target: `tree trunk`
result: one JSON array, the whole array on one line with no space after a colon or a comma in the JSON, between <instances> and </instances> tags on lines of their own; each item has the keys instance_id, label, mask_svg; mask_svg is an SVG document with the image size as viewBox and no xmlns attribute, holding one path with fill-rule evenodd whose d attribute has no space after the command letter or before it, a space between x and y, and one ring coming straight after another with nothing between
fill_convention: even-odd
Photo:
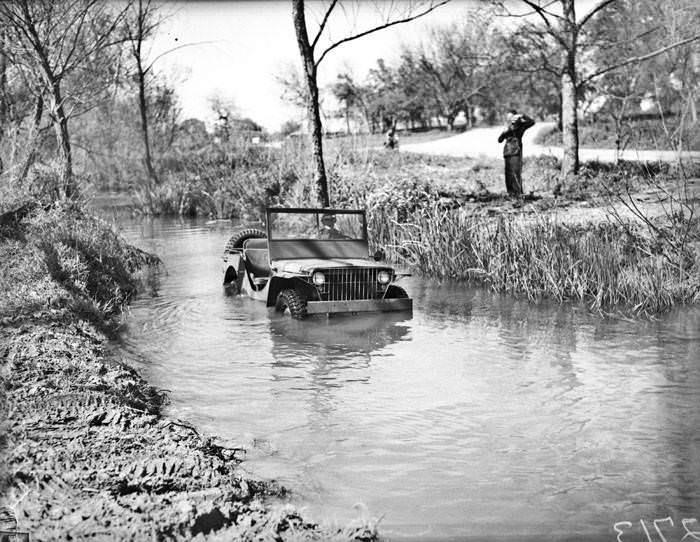
<instances>
[{"instance_id":1,"label":"tree trunk","mask_svg":"<svg viewBox=\"0 0 700 542\"><path fill-rule=\"evenodd\" d=\"M148 186L149 192L148 197L150 206L152 204L151 191L151 185L159 183L152 159L149 133L148 114L148 105L146 97L146 71L149 69L144 69L143 64L142 46L145 39L146 39L144 26L149 13L150 1L144 9L143 0L139 0L138 5L138 12L136 42L132 47L132 51L136 62L139 91L139 104L142 134L144 146L144 157L147 173L149 180Z\"/></svg>"},{"instance_id":2,"label":"tree trunk","mask_svg":"<svg viewBox=\"0 0 700 542\"><path fill-rule=\"evenodd\" d=\"M319 93L316 81L316 70L314 65L312 72L307 73L307 82L309 90L309 98L308 109L309 123L312 145L312 151L315 169L316 180L318 198L320 203L323 207L330 207L330 201L323 152L323 137L322 126L319 107ZM311 64L313 67L313 59Z\"/></svg>"},{"instance_id":3,"label":"tree trunk","mask_svg":"<svg viewBox=\"0 0 700 542\"><path fill-rule=\"evenodd\" d=\"M53 80L51 83L52 112L54 127L56 133L59 155L61 160L60 171L60 179L61 183L62 197L66 199L70 198L75 195L77 191L73 172L72 161L72 153L68 125L68 117L66 116L59 81Z\"/></svg>"},{"instance_id":4,"label":"tree trunk","mask_svg":"<svg viewBox=\"0 0 700 542\"><path fill-rule=\"evenodd\" d=\"M139 79L139 104L141 123L141 129L144 146L144 159L146 167L148 180L147 181L147 195L149 208L149 212L153 212L152 193L152 184L158 184L158 180L156 174L152 161L150 147L148 122L147 105L145 93L145 77L141 69L139 60L139 66L138 73Z\"/></svg>"},{"instance_id":5,"label":"tree trunk","mask_svg":"<svg viewBox=\"0 0 700 542\"><path fill-rule=\"evenodd\" d=\"M4 130L6 125L8 106L6 98L7 76L7 62L6 57L0 49L0 129ZM2 37L0 35L0 47L3 47ZM3 134L0 130L0 139Z\"/></svg>"},{"instance_id":6,"label":"tree trunk","mask_svg":"<svg viewBox=\"0 0 700 542\"><path fill-rule=\"evenodd\" d=\"M142 68L140 56L137 60L137 66L139 90L139 105L141 125L141 129L144 146L144 157L147 173L147 196L149 208L149 212L153 213L152 190L152 186L158 184L158 178L153 163L151 154L149 133L148 116L148 107L146 98L145 83L145 74Z\"/></svg>"},{"instance_id":7,"label":"tree trunk","mask_svg":"<svg viewBox=\"0 0 700 542\"><path fill-rule=\"evenodd\" d=\"M7 93L7 58L2 49L5 47L5 36L4 29L0 29L0 143L3 139L5 134L5 128L7 121L8 112ZM4 166L0 155L0 175L4 170Z\"/></svg>"},{"instance_id":8,"label":"tree trunk","mask_svg":"<svg viewBox=\"0 0 700 542\"><path fill-rule=\"evenodd\" d=\"M27 144L27 152L19 173L17 179L20 185L24 182L36 158L36 154L39 137L39 130L43 111L44 103L43 96L39 93L35 106L33 120Z\"/></svg>"},{"instance_id":9,"label":"tree trunk","mask_svg":"<svg viewBox=\"0 0 700 542\"><path fill-rule=\"evenodd\" d=\"M315 180L317 188L317 193L320 204L324 207L330 207L330 201L322 145L322 127L319 106L319 94L317 82L317 72L312 49L310 45L306 26L303 0L293 0L292 4L293 10L293 19L297 41L302 58L307 85L309 91L307 104L308 120L312 144L312 150L315 168Z\"/></svg>"},{"instance_id":10,"label":"tree trunk","mask_svg":"<svg viewBox=\"0 0 700 542\"><path fill-rule=\"evenodd\" d=\"M563 103L561 89L561 84L560 86L558 95L559 105L557 119L557 128L559 132L563 132L563 113L562 115L563 107Z\"/></svg>"},{"instance_id":11,"label":"tree trunk","mask_svg":"<svg viewBox=\"0 0 700 542\"><path fill-rule=\"evenodd\" d=\"M562 56L561 90L562 104L561 110L562 116L562 127L563 155L561 173L564 178L577 174L579 167L579 146L577 112L576 52L577 48L577 28L574 0L562 0L565 31L568 38L568 50L563 51Z\"/></svg>"},{"instance_id":12,"label":"tree trunk","mask_svg":"<svg viewBox=\"0 0 700 542\"><path fill-rule=\"evenodd\" d=\"M577 174L579 167L579 141L577 113L576 85L573 76L565 71L562 75L561 81L562 89L562 138L563 144L562 175L566 177Z\"/></svg>"}]
</instances>

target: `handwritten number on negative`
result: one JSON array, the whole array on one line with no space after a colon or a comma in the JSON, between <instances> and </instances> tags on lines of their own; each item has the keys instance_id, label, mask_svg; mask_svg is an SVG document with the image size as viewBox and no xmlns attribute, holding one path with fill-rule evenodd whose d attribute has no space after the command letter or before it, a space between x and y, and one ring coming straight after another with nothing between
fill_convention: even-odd
<instances>
[{"instance_id":1,"label":"handwritten number on negative","mask_svg":"<svg viewBox=\"0 0 700 542\"><path fill-rule=\"evenodd\" d=\"M622 526L631 528L632 526L632 522L626 521L622 521L614 524L613 527L615 531L617 534L617 542L623 542L622 537L623 533Z\"/></svg>"},{"instance_id":2,"label":"handwritten number on negative","mask_svg":"<svg viewBox=\"0 0 700 542\"><path fill-rule=\"evenodd\" d=\"M689 530L688 525L690 523L696 523L699 521L695 518L683 518L682 523L686 533L681 540L681 542L685 540L689 536L695 540L700 541L699 534L700 536L700 531L693 531Z\"/></svg>"},{"instance_id":3,"label":"handwritten number on negative","mask_svg":"<svg viewBox=\"0 0 700 542\"><path fill-rule=\"evenodd\" d=\"M685 535L679 541L684 542L687 538L700 542L700 531L691 529L690 525L699 523L696 518L683 518L681 522L685 531ZM616 542L629 542L623 539L623 535L626 534L625 529L632 529L633 523L629 521L622 521L614 524L612 529L617 533ZM661 529L660 523L669 523L671 528L675 526L672 517L668 517L653 520L654 529L660 538L662 542L668 542ZM646 536L647 542L654 542L654 541L644 520L640 518L640 524Z\"/></svg>"},{"instance_id":4,"label":"handwritten number on negative","mask_svg":"<svg viewBox=\"0 0 700 542\"><path fill-rule=\"evenodd\" d=\"M653 521L654 527L660 538L661 538L662 542L667 542L666 538L663 535L659 527L658 523L663 522L669 522L672 528L674 525L673 519L670 516L665 518L660 519L656 519Z\"/></svg>"}]
</instances>

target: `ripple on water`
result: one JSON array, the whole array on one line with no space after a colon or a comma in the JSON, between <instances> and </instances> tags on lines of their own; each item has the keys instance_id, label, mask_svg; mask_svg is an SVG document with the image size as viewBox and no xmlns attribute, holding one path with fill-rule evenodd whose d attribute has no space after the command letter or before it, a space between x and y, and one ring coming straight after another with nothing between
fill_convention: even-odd
<instances>
[{"instance_id":1,"label":"ripple on water","mask_svg":"<svg viewBox=\"0 0 700 542\"><path fill-rule=\"evenodd\" d=\"M281 480L293 489L296 500L320 515L349 518L354 503L363 501L375 515L383 514L387 534L442 537L463 534L609 533L615 521L690 512L700 510L700 447L696 429L700 419L700 309L685 308L650 323L598 319L571 307L534 305L455 284L412 279L406 286L415 299L414 315L363 315L299 322L279 316L261 304L222 292L218 257L231 231L219 224L158 222L123 226L128 236L162 256L166 270L157 296L137 299L127 320L122 347L143 357L150 378L159 386L172 390L172 410L212 432L250 447L246 469Z\"/></svg>"}]
</instances>

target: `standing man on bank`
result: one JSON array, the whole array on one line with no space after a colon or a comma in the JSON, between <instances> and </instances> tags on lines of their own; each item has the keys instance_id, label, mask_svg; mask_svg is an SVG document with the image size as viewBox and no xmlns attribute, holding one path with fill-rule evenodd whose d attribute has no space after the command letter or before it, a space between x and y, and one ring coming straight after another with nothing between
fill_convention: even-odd
<instances>
[{"instance_id":1,"label":"standing man on bank","mask_svg":"<svg viewBox=\"0 0 700 542\"><path fill-rule=\"evenodd\" d=\"M518 114L515 109L508 110L508 122L503 132L497 137L500 144L505 138L505 143L503 152L505 163L505 179L508 195L519 196L523 195L522 182L522 137L525 131L534 125L535 121L529 117L523 114Z\"/></svg>"}]
</instances>

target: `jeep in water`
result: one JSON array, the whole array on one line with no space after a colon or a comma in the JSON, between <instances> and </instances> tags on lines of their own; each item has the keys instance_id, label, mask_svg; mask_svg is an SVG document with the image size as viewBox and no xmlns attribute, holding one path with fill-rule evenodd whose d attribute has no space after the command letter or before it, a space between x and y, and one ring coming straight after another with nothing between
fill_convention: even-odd
<instances>
[{"instance_id":1,"label":"jeep in water","mask_svg":"<svg viewBox=\"0 0 700 542\"><path fill-rule=\"evenodd\" d=\"M255 229L245 229L231 237L225 248L223 256L224 284L230 286L254 299L265 302L268 307L274 306L278 312L288 311L294 319L302 319L311 314L326 314L373 311L412 311L412 301L403 288L394 283L406 273L398 273L391 267L369 259L366 218L364 210L268 208L266 212L266 231Z\"/></svg>"}]
</instances>

